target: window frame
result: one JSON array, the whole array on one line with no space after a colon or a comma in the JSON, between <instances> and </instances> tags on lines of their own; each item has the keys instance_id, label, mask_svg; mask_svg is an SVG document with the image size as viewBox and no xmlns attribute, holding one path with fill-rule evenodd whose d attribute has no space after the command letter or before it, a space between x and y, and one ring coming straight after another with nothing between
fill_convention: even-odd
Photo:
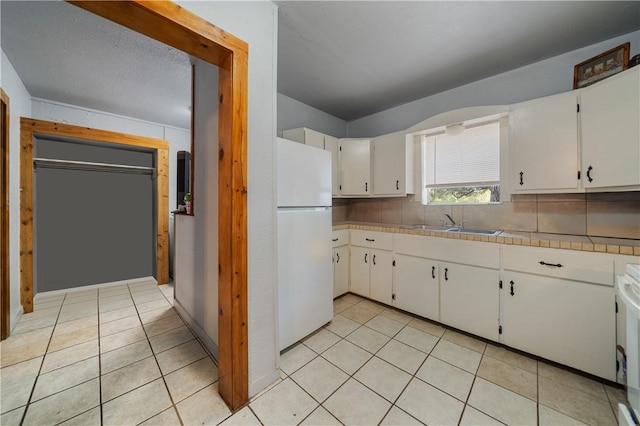
<instances>
[{"instance_id":1,"label":"window frame","mask_svg":"<svg viewBox=\"0 0 640 426\"><path fill-rule=\"evenodd\" d=\"M416 192L415 201L419 202L423 205L439 206L456 205L460 206L469 205L494 205L501 204L510 198L510 193L504 180L507 172L506 166L506 162L508 155L507 145L508 141L508 112L504 112L484 116L455 123L457 125L462 124L465 128L471 128L498 122L499 128L499 133L498 150L499 154L498 163L499 175L498 180L495 184L499 186L500 193L500 197L499 201L492 201L484 203L462 202L432 202L429 198L429 190L435 188L452 188L456 186L438 185L428 187L425 183L425 162L426 140L427 138L440 136L446 134L446 129L449 125L441 126L417 132L407 136L413 136L417 153L416 158L416 166L418 174L416 175L417 185L420 189ZM492 186L494 183L481 182L476 185L467 185L459 187L471 187Z\"/></svg>"}]
</instances>

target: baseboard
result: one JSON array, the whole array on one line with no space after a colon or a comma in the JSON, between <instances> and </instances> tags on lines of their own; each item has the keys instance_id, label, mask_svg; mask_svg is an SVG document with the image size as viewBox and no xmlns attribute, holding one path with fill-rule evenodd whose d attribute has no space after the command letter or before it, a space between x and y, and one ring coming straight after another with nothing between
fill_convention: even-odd
<instances>
[{"instance_id":1,"label":"baseboard","mask_svg":"<svg viewBox=\"0 0 640 426\"><path fill-rule=\"evenodd\" d=\"M147 276L136 278L123 280L108 282L95 284L78 287L73 287L68 289L64 289L54 290L46 292L40 292L35 295L36 299L39 295L44 296L51 296L59 294L78 292L99 288L105 288L127 284L135 284L148 281L152 281L157 284L156 279L152 276Z\"/></svg>"},{"instance_id":2,"label":"baseboard","mask_svg":"<svg viewBox=\"0 0 640 426\"><path fill-rule=\"evenodd\" d=\"M251 398L258 394L272 384L281 378L280 374L280 370L278 369L269 374L264 376L257 380L249 384L249 398Z\"/></svg>"},{"instance_id":3,"label":"baseboard","mask_svg":"<svg viewBox=\"0 0 640 426\"><path fill-rule=\"evenodd\" d=\"M177 311L184 321L186 321L190 328L194 331L197 336L210 352L217 361L219 352L217 344L213 341L194 319L186 310L180 303L177 299L174 298L174 307Z\"/></svg>"},{"instance_id":4,"label":"baseboard","mask_svg":"<svg viewBox=\"0 0 640 426\"><path fill-rule=\"evenodd\" d=\"M18 323L24 313L23 307L20 305L18 310L14 316L10 321L10 331L9 335L11 335L11 333L15 327Z\"/></svg>"}]
</instances>

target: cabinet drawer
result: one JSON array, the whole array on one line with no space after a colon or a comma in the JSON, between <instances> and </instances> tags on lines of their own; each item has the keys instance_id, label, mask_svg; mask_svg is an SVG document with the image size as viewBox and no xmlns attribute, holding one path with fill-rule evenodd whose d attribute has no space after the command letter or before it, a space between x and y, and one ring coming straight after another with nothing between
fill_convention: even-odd
<instances>
[{"instance_id":1,"label":"cabinet drawer","mask_svg":"<svg viewBox=\"0 0 640 426\"><path fill-rule=\"evenodd\" d=\"M500 269L500 246L494 243L467 241L461 240L447 239L443 240L437 258L446 261L494 269Z\"/></svg>"},{"instance_id":2,"label":"cabinet drawer","mask_svg":"<svg viewBox=\"0 0 640 426\"><path fill-rule=\"evenodd\" d=\"M594 253L557 249L549 249L513 246L503 246L502 253L503 269L534 274L613 286L614 280L614 260L610 255L603 253Z\"/></svg>"},{"instance_id":3,"label":"cabinet drawer","mask_svg":"<svg viewBox=\"0 0 640 426\"><path fill-rule=\"evenodd\" d=\"M333 231L332 238L332 247L338 247L343 246L349 244L350 240L349 235L350 237L350 233L349 230L341 230L337 231Z\"/></svg>"},{"instance_id":4,"label":"cabinet drawer","mask_svg":"<svg viewBox=\"0 0 640 426\"><path fill-rule=\"evenodd\" d=\"M394 249L396 253L451 262L483 267L495 269L499 269L499 245L485 242L478 242L412 235L396 234L395 236Z\"/></svg>"},{"instance_id":5,"label":"cabinet drawer","mask_svg":"<svg viewBox=\"0 0 640 426\"><path fill-rule=\"evenodd\" d=\"M418 257L427 258L434 258L439 247L437 238L416 235L394 234L394 250L396 253Z\"/></svg>"},{"instance_id":6,"label":"cabinet drawer","mask_svg":"<svg viewBox=\"0 0 640 426\"><path fill-rule=\"evenodd\" d=\"M352 245L371 248L376 248L386 250L392 250L392 245L393 234L380 232L356 230L351 230L351 235L350 237Z\"/></svg>"}]
</instances>

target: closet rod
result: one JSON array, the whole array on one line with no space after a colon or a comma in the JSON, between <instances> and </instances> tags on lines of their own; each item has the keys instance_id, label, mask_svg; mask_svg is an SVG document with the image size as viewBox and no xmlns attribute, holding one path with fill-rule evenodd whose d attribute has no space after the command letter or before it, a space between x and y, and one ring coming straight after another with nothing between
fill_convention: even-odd
<instances>
[{"instance_id":1,"label":"closet rod","mask_svg":"<svg viewBox=\"0 0 640 426\"><path fill-rule=\"evenodd\" d=\"M47 168L73 170L95 171L99 171L119 173L139 174L150 175L155 175L155 168L151 167L135 166L80 161L50 159L44 158L34 158L33 163L36 168L40 167Z\"/></svg>"}]
</instances>

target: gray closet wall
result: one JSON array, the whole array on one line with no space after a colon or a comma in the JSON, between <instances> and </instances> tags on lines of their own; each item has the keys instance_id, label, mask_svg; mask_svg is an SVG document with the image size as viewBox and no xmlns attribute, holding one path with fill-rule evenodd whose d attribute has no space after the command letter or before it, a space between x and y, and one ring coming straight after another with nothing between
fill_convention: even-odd
<instances>
[{"instance_id":1,"label":"gray closet wall","mask_svg":"<svg viewBox=\"0 0 640 426\"><path fill-rule=\"evenodd\" d=\"M95 171L55 169L36 166L34 180L35 236L34 240L35 270L34 286L36 293L155 275L155 180L149 175ZM86 141L82 143L36 139L34 157L135 166L153 167L155 160L153 152L108 147Z\"/></svg>"}]
</instances>

